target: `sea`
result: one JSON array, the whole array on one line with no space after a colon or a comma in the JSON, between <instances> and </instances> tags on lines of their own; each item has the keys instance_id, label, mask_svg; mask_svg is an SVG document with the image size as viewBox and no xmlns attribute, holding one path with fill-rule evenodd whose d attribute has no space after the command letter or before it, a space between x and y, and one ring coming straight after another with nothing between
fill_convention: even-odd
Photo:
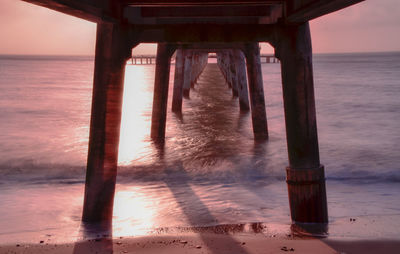
<instances>
[{"instance_id":1,"label":"sea","mask_svg":"<svg viewBox=\"0 0 400 254\"><path fill-rule=\"evenodd\" d=\"M182 115L171 112L174 64L171 68L165 145L161 146L153 143L150 138L150 131L155 65L132 65L127 61L119 151L119 164L111 235L115 237L130 237L201 230L209 231L257 233L273 236L277 234L290 235L291 223L285 174L285 168L288 164L282 93L280 63L262 64L262 71L269 131L269 140L262 142L254 142L250 112L240 112L238 99L234 96L214 63L210 62L190 93L190 97L184 99ZM74 241L86 236L81 221L88 143L94 63L94 58L86 56L42 56L0 55L0 243L33 242L44 240L51 243ZM351 239L399 239L400 227L400 52L377 53L315 54L313 60L318 131L321 163L325 166L329 217L328 237Z\"/></svg>"}]
</instances>

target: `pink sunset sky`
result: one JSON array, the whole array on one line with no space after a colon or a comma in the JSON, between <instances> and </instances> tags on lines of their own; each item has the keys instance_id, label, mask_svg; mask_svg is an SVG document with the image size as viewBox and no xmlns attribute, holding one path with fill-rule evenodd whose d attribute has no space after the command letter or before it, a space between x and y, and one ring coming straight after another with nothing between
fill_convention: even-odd
<instances>
[{"instance_id":1,"label":"pink sunset sky","mask_svg":"<svg viewBox=\"0 0 400 254\"><path fill-rule=\"evenodd\" d=\"M96 24L89 22L17 0L0 0L0 54L29 54L52 55L94 55ZM367 52L400 51L400 0L367 0L351 7L319 18L311 22L311 28L314 52L319 53L346 52ZM144 54L154 53L155 45L143 45L134 51ZM266 46L262 48L264 53L273 53L272 48Z\"/></svg>"}]
</instances>

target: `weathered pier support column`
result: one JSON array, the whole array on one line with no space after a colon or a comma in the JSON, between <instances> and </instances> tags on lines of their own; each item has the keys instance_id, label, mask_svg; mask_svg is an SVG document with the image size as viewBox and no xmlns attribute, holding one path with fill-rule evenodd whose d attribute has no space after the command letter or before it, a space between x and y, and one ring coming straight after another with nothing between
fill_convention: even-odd
<instances>
[{"instance_id":1,"label":"weathered pier support column","mask_svg":"<svg viewBox=\"0 0 400 254\"><path fill-rule=\"evenodd\" d=\"M220 53L216 53L217 64L219 68L225 79L226 79L224 71L222 66L222 62L221 55Z\"/></svg>"},{"instance_id":2,"label":"weathered pier support column","mask_svg":"<svg viewBox=\"0 0 400 254\"><path fill-rule=\"evenodd\" d=\"M236 49L234 50L233 51L233 59L235 63L236 68L237 80L237 85L239 98L240 110L243 111L248 111L250 108L249 104L248 91L246 72L246 66L245 57L242 51L237 49Z\"/></svg>"},{"instance_id":3,"label":"weathered pier support column","mask_svg":"<svg viewBox=\"0 0 400 254\"><path fill-rule=\"evenodd\" d=\"M258 43L247 43L244 47L244 53L246 57L247 61L247 70L249 86L250 97L252 118L253 130L255 139L259 139L259 140L268 138L268 130L266 113L262 74L260 59L260 51Z\"/></svg>"},{"instance_id":4,"label":"weathered pier support column","mask_svg":"<svg viewBox=\"0 0 400 254\"><path fill-rule=\"evenodd\" d=\"M227 81L226 72L224 71L226 71L224 67L223 57L221 53L217 53L216 56L217 54L217 63L219 68L225 79L225 81Z\"/></svg>"},{"instance_id":5,"label":"weathered pier support column","mask_svg":"<svg viewBox=\"0 0 400 254\"><path fill-rule=\"evenodd\" d=\"M194 85L197 81L199 77L204 69L207 63L208 59L208 53L204 53L198 52L200 53L194 53L193 56L194 56L192 62L192 71L191 75L192 81L192 87L194 87Z\"/></svg>"},{"instance_id":6,"label":"weathered pier support column","mask_svg":"<svg viewBox=\"0 0 400 254\"><path fill-rule=\"evenodd\" d=\"M194 52L193 51L192 55L191 76L191 79L190 84L191 88L194 88L194 86L197 80L197 73L199 65L199 57L198 53Z\"/></svg>"},{"instance_id":7,"label":"weathered pier support column","mask_svg":"<svg viewBox=\"0 0 400 254\"><path fill-rule=\"evenodd\" d=\"M119 140L121 118L124 76L125 65L127 60L131 57L131 48L124 30L119 25L104 23L98 23L97 28L96 51L91 116L88 157L87 166L85 190L83 213L82 220L86 222L109 222L112 218L116 178Z\"/></svg>"},{"instance_id":8,"label":"weathered pier support column","mask_svg":"<svg viewBox=\"0 0 400 254\"><path fill-rule=\"evenodd\" d=\"M232 86L231 74L229 70L229 57L226 51L225 51L218 53L218 62L221 72L222 72L229 87L231 88Z\"/></svg>"},{"instance_id":9,"label":"weathered pier support column","mask_svg":"<svg viewBox=\"0 0 400 254\"><path fill-rule=\"evenodd\" d=\"M198 76L202 75L201 74L204 70L208 63L208 56L209 54L207 53L203 53L201 59L201 66Z\"/></svg>"},{"instance_id":10,"label":"weathered pier support column","mask_svg":"<svg viewBox=\"0 0 400 254\"><path fill-rule=\"evenodd\" d=\"M228 53L226 52L225 51L222 55L222 59L224 70L226 74L226 81L230 89L231 87L232 89L232 76L230 71L229 70L230 59Z\"/></svg>"},{"instance_id":11,"label":"weathered pier support column","mask_svg":"<svg viewBox=\"0 0 400 254\"><path fill-rule=\"evenodd\" d=\"M208 53L195 52L195 50L185 49L178 49L176 56L175 71L174 86L174 90L172 106L172 112L182 112L182 96L188 97L190 93L190 88L194 86L195 83L204 69L207 63L208 59Z\"/></svg>"},{"instance_id":12,"label":"weathered pier support column","mask_svg":"<svg viewBox=\"0 0 400 254\"><path fill-rule=\"evenodd\" d=\"M229 62L228 69L229 72L231 77L231 81L232 93L234 97L237 97L238 95L238 86L237 73L237 69L236 62L234 56L233 50L229 50L228 53Z\"/></svg>"},{"instance_id":13,"label":"weathered pier support column","mask_svg":"<svg viewBox=\"0 0 400 254\"><path fill-rule=\"evenodd\" d=\"M167 112L167 104L168 96L169 78L171 57L175 49L173 46L165 43L159 43L157 49L155 76L154 90L153 103L152 115L151 132L151 138L155 141L159 142L163 142L165 137L165 132Z\"/></svg>"},{"instance_id":14,"label":"weathered pier support column","mask_svg":"<svg viewBox=\"0 0 400 254\"><path fill-rule=\"evenodd\" d=\"M185 61L183 50L181 49L177 49L176 54L175 66L174 83L173 96L172 107L172 111L175 112L182 112L182 99L183 95L184 73L184 59Z\"/></svg>"},{"instance_id":15,"label":"weathered pier support column","mask_svg":"<svg viewBox=\"0 0 400 254\"><path fill-rule=\"evenodd\" d=\"M186 49L182 52L184 52L184 72L183 91L183 96L188 97L189 97L190 93L191 83L192 77L191 79L192 61L192 51L190 50L186 50Z\"/></svg>"},{"instance_id":16,"label":"weathered pier support column","mask_svg":"<svg viewBox=\"0 0 400 254\"><path fill-rule=\"evenodd\" d=\"M292 221L297 224L320 223L324 224L328 223L328 217L324 171L324 167L320 164L317 132L316 115L314 93L311 40L308 22L304 24L297 26L288 26L281 29L277 39L276 48L277 57L281 60L284 105L289 163L289 167L287 167L287 181Z\"/></svg>"}]
</instances>

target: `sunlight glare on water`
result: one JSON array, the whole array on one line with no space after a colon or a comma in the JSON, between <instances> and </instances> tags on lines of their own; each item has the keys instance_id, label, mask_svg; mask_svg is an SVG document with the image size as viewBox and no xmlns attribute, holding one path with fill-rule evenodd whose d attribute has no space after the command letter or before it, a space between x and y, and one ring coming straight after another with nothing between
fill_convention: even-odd
<instances>
[{"instance_id":1,"label":"sunlight glare on water","mask_svg":"<svg viewBox=\"0 0 400 254\"><path fill-rule=\"evenodd\" d=\"M127 65L125 78L123 104L121 128L120 133L119 156L119 165L128 165L135 161L145 162L151 164L151 161L146 161L146 157L153 152L152 148L149 144L150 137L151 115L150 114L153 96L152 89L154 77L154 65L149 66L149 65L144 66L136 65L137 66Z\"/></svg>"}]
</instances>

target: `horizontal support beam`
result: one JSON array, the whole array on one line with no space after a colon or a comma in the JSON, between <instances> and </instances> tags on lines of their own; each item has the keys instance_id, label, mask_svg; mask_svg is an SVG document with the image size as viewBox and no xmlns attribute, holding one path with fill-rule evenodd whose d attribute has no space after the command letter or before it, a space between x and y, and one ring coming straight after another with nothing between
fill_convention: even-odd
<instances>
[{"instance_id":1,"label":"horizontal support beam","mask_svg":"<svg viewBox=\"0 0 400 254\"><path fill-rule=\"evenodd\" d=\"M40 6L56 11L92 22L99 22L103 21L116 22L115 15L111 15L115 8L115 3L111 0L100 1L94 0L21 0L23 1Z\"/></svg>"},{"instance_id":2,"label":"horizontal support beam","mask_svg":"<svg viewBox=\"0 0 400 254\"><path fill-rule=\"evenodd\" d=\"M90 21L97 22L129 23L135 25L212 24L222 25L227 24L276 24L280 18L287 24L303 23L318 17L344 8L365 0L217 0L111 0L22 0L24 1Z\"/></svg>"},{"instance_id":3,"label":"horizontal support beam","mask_svg":"<svg viewBox=\"0 0 400 254\"><path fill-rule=\"evenodd\" d=\"M286 19L287 23L303 23L318 17L334 12L352 5L353 5L366 0L305 0L294 0L293 3L288 5L287 15Z\"/></svg>"},{"instance_id":4,"label":"horizontal support beam","mask_svg":"<svg viewBox=\"0 0 400 254\"><path fill-rule=\"evenodd\" d=\"M229 24L249 24L247 25L256 24L273 24L277 21L268 17L263 18L251 17L232 18L220 17L205 18L201 17L193 17L191 18L160 18L138 19L129 19L129 24L136 25L168 25L201 24L216 24L220 25Z\"/></svg>"},{"instance_id":5,"label":"horizontal support beam","mask_svg":"<svg viewBox=\"0 0 400 254\"><path fill-rule=\"evenodd\" d=\"M174 24L272 24L276 23L278 19L282 17L283 13L283 9L281 5L266 5L244 6L224 6L198 6L154 7L145 6L147 7L125 7L123 16L126 22L130 24L147 24L151 25Z\"/></svg>"},{"instance_id":6,"label":"horizontal support beam","mask_svg":"<svg viewBox=\"0 0 400 254\"><path fill-rule=\"evenodd\" d=\"M192 25L155 25L131 26L133 27L131 36L135 41L145 43L156 43L163 42L183 44L188 43L237 43L261 41L269 41L274 34L276 26L274 25Z\"/></svg>"},{"instance_id":7,"label":"horizontal support beam","mask_svg":"<svg viewBox=\"0 0 400 254\"><path fill-rule=\"evenodd\" d=\"M189 6L194 6L215 5L240 5L263 4L271 4L282 3L288 0L122 0L120 1L126 5L145 6L180 6L184 5Z\"/></svg>"},{"instance_id":8,"label":"horizontal support beam","mask_svg":"<svg viewBox=\"0 0 400 254\"><path fill-rule=\"evenodd\" d=\"M266 16L270 15L271 9L270 11L271 5L261 5L239 6L241 5L225 6L221 5L217 8L214 6L177 6L173 7L163 6L157 6L151 7L147 6L143 7L131 7L139 10L141 17L206 17L224 17L247 16Z\"/></svg>"},{"instance_id":9,"label":"horizontal support beam","mask_svg":"<svg viewBox=\"0 0 400 254\"><path fill-rule=\"evenodd\" d=\"M186 49L191 49L196 51L197 52L203 52L207 53L212 52L225 52L226 50L233 49L239 49L243 48L244 43L199 43L179 44L179 43L175 45L177 48Z\"/></svg>"}]
</instances>

